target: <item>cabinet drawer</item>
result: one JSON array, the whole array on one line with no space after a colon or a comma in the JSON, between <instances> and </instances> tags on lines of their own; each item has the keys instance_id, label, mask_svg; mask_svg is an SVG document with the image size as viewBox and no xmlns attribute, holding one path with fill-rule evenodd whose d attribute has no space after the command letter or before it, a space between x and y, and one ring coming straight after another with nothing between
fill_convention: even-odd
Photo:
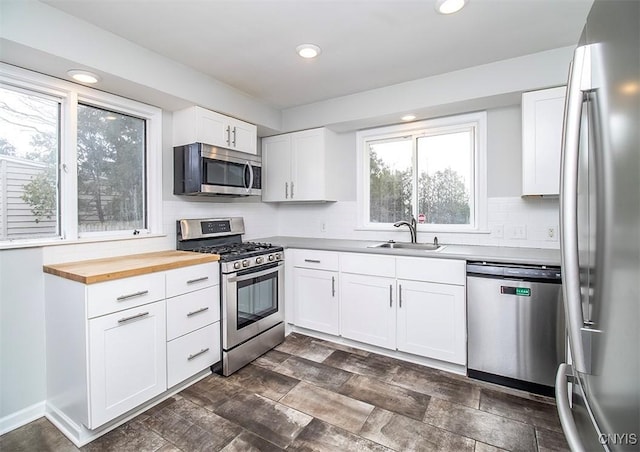
<instances>
[{"instance_id":1,"label":"cabinet drawer","mask_svg":"<svg viewBox=\"0 0 640 452\"><path fill-rule=\"evenodd\" d=\"M371 275L389 277L395 278L396 273L395 258L387 256L382 256L370 254L363 254L345 253L340 255L340 272L359 274Z\"/></svg>"},{"instance_id":2,"label":"cabinet drawer","mask_svg":"<svg viewBox=\"0 0 640 452\"><path fill-rule=\"evenodd\" d=\"M169 388L177 384L204 369L220 361L221 352L220 343L220 324L217 322L213 324L173 340L167 343L167 385Z\"/></svg>"},{"instance_id":3,"label":"cabinet drawer","mask_svg":"<svg viewBox=\"0 0 640 452\"><path fill-rule=\"evenodd\" d=\"M466 277L466 262L460 260L438 259L423 258L397 257L396 262L397 279L404 279L447 284L464 285Z\"/></svg>"},{"instance_id":4,"label":"cabinet drawer","mask_svg":"<svg viewBox=\"0 0 640 452\"><path fill-rule=\"evenodd\" d=\"M172 270L166 272L166 276L167 298L172 297L211 286L219 284L219 263L209 263L190 266Z\"/></svg>"},{"instance_id":5,"label":"cabinet drawer","mask_svg":"<svg viewBox=\"0 0 640 452\"><path fill-rule=\"evenodd\" d=\"M338 271L339 265L339 254L335 252L312 250L295 250L293 257L293 263L295 267L299 267L319 269L325 270Z\"/></svg>"},{"instance_id":6,"label":"cabinet drawer","mask_svg":"<svg viewBox=\"0 0 640 452\"><path fill-rule=\"evenodd\" d=\"M217 321L220 319L220 298L219 287L217 285L175 297L167 300L167 339L171 340L178 337Z\"/></svg>"},{"instance_id":7,"label":"cabinet drawer","mask_svg":"<svg viewBox=\"0 0 640 452\"><path fill-rule=\"evenodd\" d=\"M87 285L87 308L88 318L92 318L111 313L138 306L165 298L165 274L160 272L99 283Z\"/></svg>"}]
</instances>

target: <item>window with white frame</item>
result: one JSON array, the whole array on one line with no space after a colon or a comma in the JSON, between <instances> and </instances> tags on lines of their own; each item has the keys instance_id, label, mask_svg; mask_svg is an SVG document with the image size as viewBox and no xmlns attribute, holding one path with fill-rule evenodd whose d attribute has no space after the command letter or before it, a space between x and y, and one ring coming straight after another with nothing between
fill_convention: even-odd
<instances>
[{"instance_id":1,"label":"window with white frame","mask_svg":"<svg viewBox=\"0 0 640 452\"><path fill-rule=\"evenodd\" d=\"M485 167L486 113L473 113L463 115L367 130L358 133L360 227L372 229L389 229L393 223L413 217L417 218L419 230L452 232L477 230L484 226L486 193Z\"/></svg>"},{"instance_id":2,"label":"window with white frame","mask_svg":"<svg viewBox=\"0 0 640 452\"><path fill-rule=\"evenodd\" d=\"M0 245L42 242L53 239L74 240L81 238L115 238L161 231L160 162L161 112L158 108L6 65L0 65L0 215Z\"/></svg>"}]
</instances>

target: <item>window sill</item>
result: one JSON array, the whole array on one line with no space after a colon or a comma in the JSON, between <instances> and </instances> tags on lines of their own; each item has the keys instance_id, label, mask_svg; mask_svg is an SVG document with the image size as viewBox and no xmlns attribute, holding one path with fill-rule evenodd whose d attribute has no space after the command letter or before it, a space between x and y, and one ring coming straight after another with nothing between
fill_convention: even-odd
<instances>
[{"instance_id":1,"label":"window sill","mask_svg":"<svg viewBox=\"0 0 640 452\"><path fill-rule=\"evenodd\" d=\"M97 237L83 238L72 240L67 240L59 238L55 239L48 238L44 239L18 240L10 242L4 242L0 243L0 250L46 247L70 245L74 245L94 243L105 242L113 242L129 240L143 240L145 239L167 237L167 234L159 233L150 233L145 235L129 236L115 236Z\"/></svg>"}]
</instances>

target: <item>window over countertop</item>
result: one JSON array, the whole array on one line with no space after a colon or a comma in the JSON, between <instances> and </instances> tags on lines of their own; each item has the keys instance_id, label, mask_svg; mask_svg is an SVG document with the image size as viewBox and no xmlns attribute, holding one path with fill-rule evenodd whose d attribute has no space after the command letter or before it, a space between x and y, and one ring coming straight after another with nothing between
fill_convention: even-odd
<instances>
[{"instance_id":1,"label":"window over countertop","mask_svg":"<svg viewBox=\"0 0 640 452\"><path fill-rule=\"evenodd\" d=\"M414 217L418 222L418 231L429 232L474 232L486 229L486 112L478 112L365 130L357 133L358 183L358 228L374 230L392 230L394 223Z\"/></svg>"},{"instance_id":2,"label":"window over countertop","mask_svg":"<svg viewBox=\"0 0 640 452\"><path fill-rule=\"evenodd\" d=\"M92 240L119 239L129 237L144 237L161 233L161 109L152 106L8 65L0 64L0 215L0 248Z\"/></svg>"}]
</instances>

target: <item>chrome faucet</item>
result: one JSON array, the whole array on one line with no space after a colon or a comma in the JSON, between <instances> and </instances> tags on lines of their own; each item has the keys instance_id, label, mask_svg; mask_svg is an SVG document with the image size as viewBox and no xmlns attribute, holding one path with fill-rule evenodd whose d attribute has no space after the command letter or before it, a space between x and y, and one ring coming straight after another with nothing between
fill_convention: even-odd
<instances>
[{"instance_id":1,"label":"chrome faucet","mask_svg":"<svg viewBox=\"0 0 640 452\"><path fill-rule=\"evenodd\" d=\"M400 221L395 223L393 227L399 227L404 225L408 226L410 231L411 237L411 243L417 243L417 239L416 222L415 218L412 217L410 221Z\"/></svg>"},{"instance_id":2,"label":"chrome faucet","mask_svg":"<svg viewBox=\"0 0 640 452\"><path fill-rule=\"evenodd\" d=\"M439 244L437 236L435 236L433 241L433 245L435 246L439 246Z\"/></svg>"}]
</instances>

